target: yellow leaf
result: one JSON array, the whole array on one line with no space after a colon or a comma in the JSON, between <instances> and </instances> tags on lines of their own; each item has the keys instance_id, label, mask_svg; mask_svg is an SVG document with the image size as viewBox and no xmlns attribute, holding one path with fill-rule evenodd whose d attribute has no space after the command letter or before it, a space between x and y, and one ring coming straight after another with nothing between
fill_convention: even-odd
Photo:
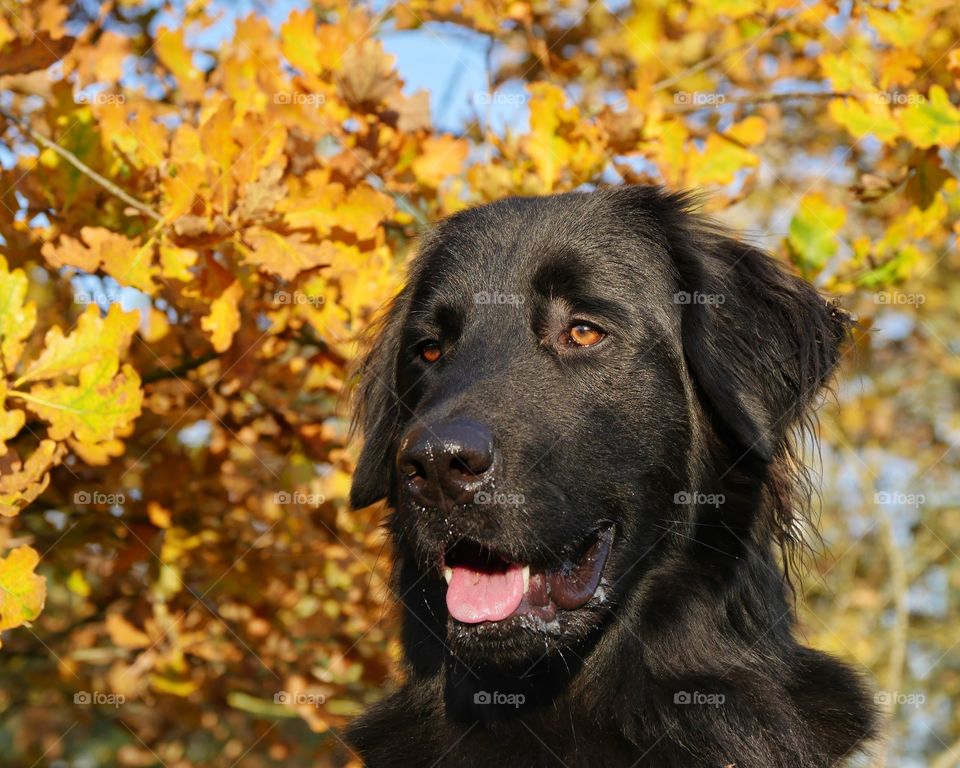
<instances>
[{"instance_id":1,"label":"yellow leaf","mask_svg":"<svg viewBox=\"0 0 960 768\"><path fill-rule=\"evenodd\" d=\"M159 249L161 272L164 277L187 282L193 280L193 275L188 269L196 263L198 256L197 252L191 249L177 247L163 242Z\"/></svg>"},{"instance_id":2,"label":"yellow leaf","mask_svg":"<svg viewBox=\"0 0 960 768\"><path fill-rule=\"evenodd\" d=\"M39 615L44 605L46 594L45 579L34 572L39 560L39 554L29 546L22 546L12 550L6 558L0 558L0 631L18 627L35 620Z\"/></svg>"},{"instance_id":3,"label":"yellow leaf","mask_svg":"<svg viewBox=\"0 0 960 768\"><path fill-rule=\"evenodd\" d=\"M89 584L86 580L82 571L78 569L74 569L67 578L66 583L67 588L72 592L82 597L88 597L91 593L91 588Z\"/></svg>"},{"instance_id":4,"label":"yellow leaf","mask_svg":"<svg viewBox=\"0 0 960 768\"><path fill-rule=\"evenodd\" d=\"M960 110L953 106L944 88L938 85L930 87L928 97L918 99L900 111L898 115L903 135L916 146L923 149L936 145L951 148L960 142Z\"/></svg>"},{"instance_id":5,"label":"yellow leaf","mask_svg":"<svg viewBox=\"0 0 960 768\"><path fill-rule=\"evenodd\" d=\"M467 157L469 147L466 140L445 136L427 138L423 143L421 153L412 164L412 170L418 181L432 188L437 188L446 179L461 173Z\"/></svg>"},{"instance_id":6,"label":"yellow leaf","mask_svg":"<svg viewBox=\"0 0 960 768\"><path fill-rule=\"evenodd\" d=\"M118 373L116 357L104 356L101 360L84 367L80 372L78 385L55 384L51 385L42 384L34 386L28 395L18 391L17 396L25 400L28 408L49 423L49 436L54 440L63 440L71 436L82 442L96 443L112 439L118 431L129 425L140 414L143 394L140 388L140 380L135 370L126 363Z\"/></svg>"},{"instance_id":7,"label":"yellow leaf","mask_svg":"<svg viewBox=\"0 0 960 768\"><path fill-rule=\"evenodd\" d=\"M244 233L249 248L241 244L240 248L245 256L245 260L264 270L277 275L286 280L291 280L302 271L329 264L334 254L334 247L328 240L318 245L307 241L307 237L302 233L293 233L285 237L273 231L259 227L251 227Z\"/></svg>"},{"instance_id":8,"label":"yellow leaf","mask_svg":"<svg viewBox=\"0 0 960 768\"><path fill-rule=\"evenodd\" d=\"M102 227L83 227L80 231L82 242L68 236L63 236L56 245L51 242L44 244L41 253L53 267L71 266L92 273L100 269L124 285L130 285L152 296L156 289L152 279L156 271L152 263L153 245L149 240L143 245Z\"/></svg>"},{"instance_id":9,"label":"yellow leaf","mask_svg":"<svg viewBox=\"0 0 960 768\"><path fill-rule=\"evenodd\" d=\"M25 273L20 269L8 271L6 260L0 255L0 361L2 370L12 372L18 363L23 352L25 341L34 328L36 319L36 305L32 302L26 302L28 282Z\"/></svg>"},{"instance_id":10,"label":"yellow leaf","mask_svg":"<svg viewBox=\"0 0 960 768\"><path fill-rule=\"evenodd\" d=\"M212 302L209 314L201 319L201 328L210 335L212 344L217 352L224 352L230 347L235 333L240 328L241 320L238 303L243 294L242 287L239 281L234 281L220 296Z\"/></svg>"},{"instance_id":11,"label":"yellow leaf","mask_svg":"<svg viewBox=\"0 0 960 768\"><path fill-rule=\"evenodd\" d=\"M223 99L213 113L202 124L199 132L201 145L205 154L216 163L220 172L215 184L220 188L222 200L222 211L229 211L232 195L233 180L231 170L240 150L232 136L233 108L231 100Z\"/></svg>"},{"instance_id":12,"label":"yellow leaf","mask_svg":"<svg viewBox=\"0 0 960 768\"><path fill-rule=\"evenodd\" d=\"M863 102L853 98L835 99L831 101L828 108L830 116L853 136L858 139L870 134L886 144L893 144L900 133L900 128L897 122L892 116L883 94L872 94L867 96Z\"/></svg>"},{"instance_id":13,"label":"yellow leaf","mask_svg":"<svg viewBox=\"0 0 960 768\"><path fill-rule=\"evenodd\" d=\"M152 644L148 635L128 621L121 614L114 612L109 612L106 618L106 630L112 642L118 647L128 649L147 648Z\"/></svg>"},{"instance_id":14,"label":"yellow leaf","mask_svg":"<svg viewBox=\"0 0 960 768\"><path fill-rule=\"evenodd\" d=\"M18 434L25 424L25 413L20 409L7 410L5 403L8 386L6 379L0 377L0 456L5 456L7 449L5 442Z\"/></svg>"},{"instance_id":15,"label":"yellow leaf","mask_svg":"<svg viewBox=\"0 0 960 768\"><path fill-rule=\"evenodd\" d=\"M928 34L930 21L914 14L902 7L894 12L868 6L863 9L870 24L876 31L881 39L900 49L908 48L919 42Z\"/></svg>"},{"instance_id":16,"label":"yellow leaf","mask_svg":"<svg viewBox=\"0 0 960 768\"><path fill-rule=\"evenodd\" d=\"M693 152L689 159L689 182L698 185L716 184L723 185L732 182L738 172L744 169L754 167L760 163L756 155L740 146L731 142L716 134L709 134L703 152Z\"/></svg>"},{"instance_id":17,"label":"yellow leaf","mask_svg":"<svg viewBox=\"0 0 960 768\"><path fill-rule=\"evenodd\" d=\"M17 39L19 37L4 16L0 15L0 51L9 42Z\"/></svg>"},{"instance_id":18,"label":"yellow leaf","mask_svg":"<svg viewBox=\"0 0 960 768\"><path fill-rule=\"evenodd\" d=\"M802 199L798 210L790 224L788 242L795 261L805 274L815 274L821 270L838 248L838 234L846 220L846 212L842 207L831 205L822 195L811 193Z\"/></svg>"},{"instance_id":19,"label":"yellow leaf","mask_svg":"<svg viewBox=\"0 0 960 768\"><path fill-rule=\"evenodd\" d=\"M46 334L44 351L14 384L18 387L26 382L53 378L61 375L78 373L82 368L105 358L117 361L119 355L127 349L139 323L139 315L135 312L124 312L119 305L113 304L105 317L101 318L99 309L95 306L89 306L83 315L79 318L75 328L68 336L64 336L60 328L55 326Z\"/></svg>"},{"instance_id":20,"label":"yellow leaf","mask_svg":"<svg viewBox=\"0 0 960 768\"><path fill-rule=\"evenodd\" d=\"M738 142L747 146L752 146L760 143L766 138L767 128L767 124L765 120L758 116L750 116L733 125L726 131L724 135Z\"/></svg>"},{"instance_id":21,"label":"yellow leaf","mask_svg":"<svg viewBox=\"0 0 960 768\"><path fill-rule=\"evenodd\" d=\"M63 446L52 440L44 439L24 464L17 459L6 467L0 478L0 516L10 517L15 515L25 506L35 500L46 487L49 481L49 469L60 461L65 451Z\"/></svg>"},{"instance_id":22,"label":"yellow leaf","mask_svg":"<svg viewBox=\"0 0 960 768\"><path fill-rule=\"evenodd\" d=\"M105 466L114 458L124 455L124 441L117 439L111 439L98 442L83 442L68 438L66 443L72 453L88 465L93 466Z\"/></svg>"},{"instance_id":23,"label":"yellow leaf","mask_svg":"<svg viewBox=\"0 0 960 768\"><path fill-rule=\"evenodd\" d=\"M871 73L855 54L846 50L840 54L828 53L822 54L818 59L824 74L830 81L834 91L859 93L873 90Z\"/></svg>"},{"instance_id":24,"label":"yellow leaf","mask_svg":"<svg viewBox=\"0 0 960 768\"><path fill-rule=\"evenodd\" d=\"M170 527L172 522L172 517L170 511L155 501L148 502L147 510L148 516L152 524L160 528L166 529Z\"/></svg>"},{"instance_id":25,"label":"yellow leaf","mask_svg":"<svg viewBox=\"0 0 960 768\"><path fill-rule=\"evenodd\" d=\"M721 15L734 19L738 19L763 10L764 3L759 0L696 0L695 4L707 12L710 16Z\"/></svg>"},{"instance_id":26,"label":"yellow leaf","mask_svg":"<svg viewBox=\"0 0 960 768\"><path fill-rule=\"evenodd\" d=\"M153 48L162 64L175 76L178 81L179 91L187 101L198 101L202 98L204 90L204 81L203 74L193 65L191 52L187 49L184 37L185 33L183 27L172 30L166 27L160 27L158 31L155 44Z\"/></svg>"},{"instance_id":27,"label":"yellow leaf","mask_svg":"<svg viewBox=\"0 0 960 768\"><path fill-rule=\"evenodd\" d=\"M545 191L552 191L560 174L560 169L565 165L570 153L569 145L557 135L562 112L565 104L565 95L562 89L552 84L544 82L537 82L527 86L531 96L529 107L530 111L530 128L527 151L532 159L538 175L542 181Z\"/></svg>"},{"instance_id":28,"label":"yellow leaf","mask_svg":"<svg viewBox=\"0 0 960 768\"><path fill-rule=\"evenodd\" d=\"M364 185L354 188L336 211L337 215L336 225L357 235L358 239L366 239L372 236L379 225L382 221L391 217L395 210L395 204L393 198L376 190L369 186Z\"/></svg>"},{"instance_id":29,"label":"yellow leaf","mask_svg":"<svg viewBox=\"0 0 960 768\"><path fill-rule=\"evenodd\" d=\"M281 48L284 55L292 66L308 74L317 75L321 73L321 45L320 40L316 34L316 16L312 10L293 11L286 22L281 26Z\"/></svg>"},{"instance_id":30,"label":"yellow leaf","mask_svg":"<svg viewBox=\"0 0 960 768\"><path fill-rule=\"evenodd\" d=\"M922 66L923 61L914 51L907 49L897 49L881 54L879 67L881 87L885 89L898 85L909 85L916 77L916 71Z\"/></svg>"}]
</instances>

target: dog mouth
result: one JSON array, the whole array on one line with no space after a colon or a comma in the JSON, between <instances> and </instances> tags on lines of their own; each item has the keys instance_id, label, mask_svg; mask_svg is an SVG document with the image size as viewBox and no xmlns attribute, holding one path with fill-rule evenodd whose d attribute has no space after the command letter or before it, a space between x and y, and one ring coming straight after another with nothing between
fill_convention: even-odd
<instances>
[{"instance_id":1,"label":"dog mouth","mask_svg":"<svg viewBox=\"0 0 960 768\"><path fill-rule=\"evenodd\" d=\"M579 558L566 560L558 567L551 569L534 569L528 564L512 562L489 548L472 541L461 541L446 550L440 564L447 585L446 604L452 619L465 624L479 624L485 622L500 622L518 616L527 616L550 622L556 618L558 609L573 610L583 607L597 595L612 543L614 529L610 526L593 535L586 543Z\"/></svg>"}]
</instances>

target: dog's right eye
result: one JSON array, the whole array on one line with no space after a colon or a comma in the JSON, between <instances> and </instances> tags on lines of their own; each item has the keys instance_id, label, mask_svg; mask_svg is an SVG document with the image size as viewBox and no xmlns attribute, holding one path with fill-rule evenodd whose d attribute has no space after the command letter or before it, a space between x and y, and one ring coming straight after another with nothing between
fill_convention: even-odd
<instances>
[{"instance_id":1,"label":"dog's right eye","mask_svg":"<svg viewBox=\"0 0 960 768\"><path fill-rule=\"evenodd\" d=\"M434 363L440 358L442 353L439 342L433 340L429 340L422 343L419 348L419 355L426 363Z\"/></svg>"}]
</instances>

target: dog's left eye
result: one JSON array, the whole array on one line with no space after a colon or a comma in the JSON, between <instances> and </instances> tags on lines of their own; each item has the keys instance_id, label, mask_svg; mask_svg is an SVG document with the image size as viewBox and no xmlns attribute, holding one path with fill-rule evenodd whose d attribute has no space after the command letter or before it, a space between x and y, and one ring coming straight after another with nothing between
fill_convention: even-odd
<instances>
[{"instance_id":1,"label":"dog's left eye","mask_svg":"<svg viewBox=\"0 0 960 768\"><path fill-rule=\"evenodd\" d=\"M579 347L590 347L602 341L606 334L603 330L589 323L576 323L567 330L566 336L570 344Z\"/></svg>"},{"instance_id":2,"label":"dog's left eye","mask_svg":"<svg viewBox=\"0 0 960 768\"><path fill-rule=\"evenodd\" d=\"M419 355L426 363L434 363L441 357L442 351L439 343L434 340L429 340L420 344Z\"/></svg>"}]
</instances>

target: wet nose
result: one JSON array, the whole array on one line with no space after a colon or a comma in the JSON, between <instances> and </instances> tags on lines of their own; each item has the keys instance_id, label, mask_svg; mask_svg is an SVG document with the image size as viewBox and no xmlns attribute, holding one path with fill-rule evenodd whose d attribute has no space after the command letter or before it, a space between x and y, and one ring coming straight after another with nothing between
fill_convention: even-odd
<instances>
[{"instance_id":1,"label":"wet nose","mask_svg":"<svg viewBox=\"0 0 960 768\"><path fill-rule=\"evenodd\" d=\"M398 463L401 477L411 495L420 503L433 506L444 502L462 504L469 502L481 483L492 471L494 451L492 434L485 425L466 419L455 419L432 424L419 423L412 426L402 439L398 457Z\"/></svg>"}]
</instances>

